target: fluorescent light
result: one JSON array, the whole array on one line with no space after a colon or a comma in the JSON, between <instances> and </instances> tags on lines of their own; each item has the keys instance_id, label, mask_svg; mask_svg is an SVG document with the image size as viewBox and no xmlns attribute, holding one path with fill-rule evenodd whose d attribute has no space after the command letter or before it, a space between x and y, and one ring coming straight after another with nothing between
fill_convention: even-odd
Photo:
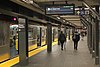
<instances>
[{"instance_id":1,"label":"fluorescent light","mask_svg":"<svg viewBox=\"0 0 100 67\"><path fill-rule=\"evenodd\" d=\"M85 29L87 28L85 27L84 27Z\"/></svg>"},{"instance_id":2,"label":"fluorescent light","mask_svg":"<svg viewBox=\"0 0 100 67\"><path fill-rule=\"evenodd\" d=\"M60 17L56 17L59 19L60 19Z\"/></svg>"},{"instance_id":3,"label":"fluorescent light","mask_svg":"<svg viewBox=\"0 0 100 67\"><path fill-rule=\"evenodd\" d=\"M12 25L9 27L18 27L18 25Z\"/></svg>"},{"instance_id":4,"label":"fluorescent light","mask_svg":"<svg viewBox=\"0 0 100 67\"><path fill-rule=\"evenodd\" d=\"M73 19L65 19L68 21L80 21L80 19L75 19L71 18Z\"/></svg>"},{"instance_id":5,"label":"fluorescent light","mask_svg":"<svg viewBox=\"0 0 100 67\"><path fill-rule=\"evenodd\" d=\"M75 8L75 10L79 10L79 8Z\"/></svg>"},{"instance_id":6,"label":"fluorescent light","mask_svg":"<svg viewBox=\"0 0 100 67\"><path fill-rule=\"evenodd\" d=\"M68 21L67 23L69 23Z\"/></svg>"},{"instance_id":7,"label":"fluorescent light","mask_svg":"<svg viewBox=\"0 0 100 67\"><path fill-rule=\"evenodd\" d=\"M64 19L63 22L66 22Z\"/></svg>"}]
</instances>

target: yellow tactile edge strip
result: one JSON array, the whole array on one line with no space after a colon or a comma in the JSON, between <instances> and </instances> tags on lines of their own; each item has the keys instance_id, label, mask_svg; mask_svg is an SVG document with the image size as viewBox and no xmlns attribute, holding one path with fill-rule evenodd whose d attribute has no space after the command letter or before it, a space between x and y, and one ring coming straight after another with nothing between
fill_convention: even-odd
<instances>
[{"instance_id":1,"label":"yellow tactile edge strip","mask_svg":"<svg viewBox=\"0 0 100 67\"><path fill-rule=\"evenodd\" d=\"M17 57L7 61L0 64L0 67L10 67L18 63L19 61L19 56ZM35 50L34 50L30 52L29 53L29 57L30 57L38 53L47 48L47 46L48 45L44 46ZM54 42L51 44L54 45L58 43L58 41Z\"/></svg>"}]
</instances>

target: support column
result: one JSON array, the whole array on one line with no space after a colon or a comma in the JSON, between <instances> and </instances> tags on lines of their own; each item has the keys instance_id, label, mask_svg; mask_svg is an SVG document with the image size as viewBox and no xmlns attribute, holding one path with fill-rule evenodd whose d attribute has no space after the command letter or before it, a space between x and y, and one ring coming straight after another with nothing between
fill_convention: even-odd
<instances>
[{"instance_id":1,"label":"support column","mask_svg":"<svg viewBox=\"0 0 100 67\"><path fill-rule=\"evenodd\" d=\"M96 55L95 60L95 64L99 64L99 22L97 17L96 16L95 21L96 33L96 38L95 47ZM96 6L95 8L99 15L99 6Z\"/></svg>"},{"instance_id":2,"label":"support column","mask_svg":"<svg viewBox=\"0 0 100 67\"><path fill-rule=\"evenodd\" d=\"M66 34L67 32L66 37L68 41L68 27L66 27Z\"/></svg>"},{"instance_id":3,"label":"support column","mask_svg":"<svg viewBox=\"0 0 100 67\"><path fill-rule=\"evenodd\" d=\"M92 21L90 16L89 18L88 16L87 21L90 21L88 22L89 28L89 46L90 54L92 54Z\"/></svg>"},{"instance_id":4,"label":"support column","mask_svg":"<svg viewBox=\"0 0 100 67\"><path fill-rule=\"evenodd\" d=\"M28 63L28 23L27 25L28 20L25 18L20 18L18 19L19 23L18 26L19 24L19 31L18 38L19 52L19 64L22 66L26 66Z\"/></svg>"},{"instance_id":5,"label":"support column","mask_svg":"<svg viewBox=\"0 0 100 67\"><path fill-rule=\"evenodd\" d=\"M40 27L40 46L41 46L41 43L43 43L41 41L42 40L42 28ZM47 41L46 41L47 42ZM47 43L46 43L47 44Z\"/></svg>"},{"instance_id":6,"label":"support column","mask_svg":"<svg viewBox=\"0 0 100 67\"><path fill-rule=\"evenodd\" d=\"M52 37L54 38L52 38L54 43L55 38L55 29L53 29L53 33Z\"/></svg>"},{"instance_id":7,"label":"support column","mask_svg":"<svg viewBox=\"0 0 100 67\"><path fill-rule=\"evenodd\" d=\"M92 54L92 19L90 15L87 19L89 22L89 46L90 54Z\"/></svg>"},{"instance_id":8,"label":"support column","mask_svg":"<svg viewBox=\"0 0 100 67\"><path fill-rule=\"evenodd\" d=\"M70 29L69 27L68 34L68 40L70 40Z\"/></svg>"},{"instance_id":9,"label":"support column","mask_svg":"<svg viewBox=\"0 0 100 67\"><path fill-rule=\"evenodd\" d=\"M47 26L47 52L51 52L52 50L52 27L51 23L48 23Z\"/></svg>"},{"instance_id":10,"label":"support column","mask_svg":"<svg viewBox=\"0 0 100 67\"><path fill-rule=\"evenodd\" d=\"M92 54L92 23L90 26L90 54Z\"/></svg>"},{"instance_id":11,"label":"support column","mask_svg":"<svg viewBox=\"0 0 100 67\"><path fill-rule=\"evenodd\" d=\"M95 64L99 64L99 21L97 17L95 19ZM95 6L95 10L99 13L99 6Z\"/></svg>"},{"instance_id":12,"label":"support column","mask_svg":"<svg viewBox=\"0 0 100 67\"><path fill-rule=\"evenodd\" d=\"M94 59L95 55L95 24L93 20L95 19L92 19L93 23L92 24L93 28L92 26L92 56Z\"/></svg>"},{"instance_id":13,"label":"support column","mask_svg":"<svg viewBox=\"0 0 100 67\"><path fill-rule=\"evenodd\" d=\"M96 35L95 33L96 37L96 38L95 42L96 40L95 47L95 51L96 51L95 55L96 55L95 59L95 63L98 64L99 64L99 24L97 19L96 21Z\"/></svg>"},{"instance_id":14,"label":"support column","mask_svg":"<svg viewBox=\"0 0 100 67\"><path fill-rule=\"evenodd\" d=\"M88 39L87 37L88 43L88 47L90 51L90 25L88 23Z\"/></svg>"},{"instance_id":15,"label":"support column","mask_svg":"<svg viewBox=\"0 0 100 67\"><path fill-rule=\"evenodd\" d=\"M67 38L67 27L65 25L64 29L64 33Z\"/></svg>"},{"instance_id":16,"label":"support column","mask_svg":"<svg viewBox=\"0 0 100 67\"><path fill-rule=\"evenodd\" d=\"M87 25L87 41L88 49L90 47L89 44L89 28L90 30L88 23Z\"/></svg>"},{"instance_id":17,"label":"support column","mask_svg":"<svg viewBox=\"0 0 100 67\"><path fill-rule=\"evenodd\" d=\"M58 28L58 39L61 32L61 25L59 25ZM58 45L60 45L59 39L58 41Z\"/></svg>"}]
</instances>

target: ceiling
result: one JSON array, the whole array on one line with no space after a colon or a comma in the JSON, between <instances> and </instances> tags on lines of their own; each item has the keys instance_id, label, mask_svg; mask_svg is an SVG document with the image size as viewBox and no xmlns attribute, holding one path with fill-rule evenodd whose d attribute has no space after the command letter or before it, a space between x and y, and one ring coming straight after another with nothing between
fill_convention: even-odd
<instances>
[{"instance_id":1,"label":"ceiling","mask_svg":"<svg viewBox=\"0 0 100 67\"><path fill-rule=\"evenodd\" d=\"M70 22L78 26L82 26L80 19L80 16L76 15L62 15L64 16L59 16L64 19L65 19L65 20Z\"/></svg>"},{"instance_id":2,"label":"ceiling","mask_svg":"<svg viewBox=\"0 0 100 67\"><path fill-rule=\"evenodd\" d=\"M55 4L67 4L65 3L71 4L75 4L76 8L78 6L82 6L82 0L33 0L36 2L40 5L45 5L48 4L48 5L52 4L50 5ZM56 15L56 18L58 16L66 20L67 21L68 21L78 26L82 26L80 19L80 16L78 15L62 15L64 16L60 15ZM99 5L100 1L98 0L84 0L90 5Z\"/></svg>"},{"instance_id":3,"label":"ceiling","mask_svg":"<svg viewBox=\"0 0 100 67\"><path fill-rule=\"evenodd\" d=\"M53 4L54 1L56 5L57 4L66 4L67 1L69 3L67 4L72 4L73 3L77 6L81 6L82 5L82 1L81 3L82 0L34 0L35 2L43 4ZM100 0L99 2L99 0L84 0L90 5L99 5Z\"/></svg>"}]
</instances>

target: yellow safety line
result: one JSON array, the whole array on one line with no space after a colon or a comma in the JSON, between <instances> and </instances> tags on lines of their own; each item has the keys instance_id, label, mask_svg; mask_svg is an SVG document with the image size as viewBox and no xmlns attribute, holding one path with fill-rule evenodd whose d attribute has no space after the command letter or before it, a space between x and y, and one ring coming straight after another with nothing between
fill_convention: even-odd
<instances>
[{"instance_id":1,"label":"yellow safety line","mask_svg":"<svg viewBox=\"0 0 100 67\"><path fill-rule=\"evenodd\" d=\"M31 45L27 48L30 49L28 51L32 50L33 49L37 48L37 44L33 44L35 45Z\"/></svg>"},{"instance_id":2,"label":"yellow safety line","mask_svg":"<svg viewBox=\"0 0 100 67\"><path fill-rule=\"evenodd\" d=\"M46 41L42 41L41 46L42 46L46 44Z\"/></svg>"},{"instance_id":3,"label":"yellow safety line","mask_svg":"<svg viewBox=\"0 0 100 67\"><path fill-rule=\"evenodd\" d=\"M7 61L0 64L0 67L10 67L18 63L19 61L19 56L17 57ZM29 57L30 57L38 53L47 48L47 46L43 46L43 47L37 49L30 52L29 53ZM52 45L54 45L58 43L59 42L53 42Z\"/></svg>"}]
</instances>

